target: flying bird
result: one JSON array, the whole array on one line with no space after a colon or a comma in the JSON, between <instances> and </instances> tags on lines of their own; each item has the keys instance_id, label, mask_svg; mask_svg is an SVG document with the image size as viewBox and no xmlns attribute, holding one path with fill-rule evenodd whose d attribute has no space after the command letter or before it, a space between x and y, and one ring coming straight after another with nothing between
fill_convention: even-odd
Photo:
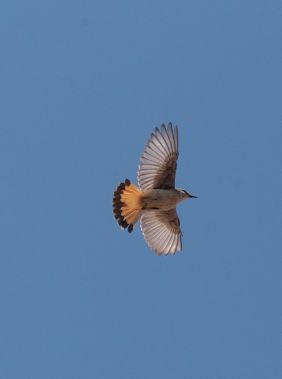
<instances>
[{"instance_id":1,"label":"flying bird","mask_svg":"<svg viewBox=\"0 0 282 379\"><path fill-rule=\"evenodd\" d=\"M175 180L177 165L178 153L178 128L170 123L167 125L162 124L160 128L156 128L145 146L144 152L141 157L138 172L138 180L139 188L132 183L128 178L119 185L114 193L113 202L113 211L119 225L130 233L132 232L136 223L140 219L141 230L146 241L150 248L159 255L171 253L173 255L178 251L182 251L182 233L180 227L180 223L176 209L176 205L186 199L197 198L183 189L175 188Z\"/></svg>"}]
</instances>

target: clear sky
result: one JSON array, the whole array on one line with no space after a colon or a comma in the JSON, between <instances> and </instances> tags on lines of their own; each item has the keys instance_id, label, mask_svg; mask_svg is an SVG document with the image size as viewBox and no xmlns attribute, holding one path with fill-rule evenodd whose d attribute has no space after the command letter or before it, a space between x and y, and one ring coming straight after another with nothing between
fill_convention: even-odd
<instances>
[{"instance_id":1,"label":"clear sky","mask_svg":"<svg viewBox=\"0 0 282 379\"><path fill-rule=\"evenodd\" d=\"M279 207L281 203L281 128L282 6L279 0L127 1L18 1L1 1L0 10L0 102L0 196L0 377L4 379L86 379L90 378L153 379L275 379L281 378L281 236ZM138 226L131 235L120 230L112 215L112 194L118 183L128 177L135 182L140 155L149 136L156 126L169 121L179 126L180 144L177 184L200 198L179 205L183 237L183 252L173 257L158 257L147 248Z\"/></svg>"}]
</instances>

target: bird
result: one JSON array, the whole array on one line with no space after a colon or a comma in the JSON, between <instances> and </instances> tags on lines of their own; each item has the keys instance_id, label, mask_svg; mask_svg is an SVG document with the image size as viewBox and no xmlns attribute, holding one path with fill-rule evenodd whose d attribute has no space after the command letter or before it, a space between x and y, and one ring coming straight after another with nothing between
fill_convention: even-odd
<instances>
[{"instance_id":1,"label":"bird","mask_svg":"<svg viewBox=\"0 0 282 379\"><path fill-rule=\"evenodd\" d=\"M175 179L177 167L177 160L179 155L178 148L178 127L174 126L170 123L161 125L160 128L156 127L145 146L138 169L137 178L139 187L134 184L128 179L118 185L113 196L113 213L118 223L122 229L127 229L130 234L139 220L143 236L149 247L158 255L173 255L177 252L182 251L182 232L180 226L180 221L176 209L177 204L183 201L198 197L192 195L183 189L175 187Z\"/></svg>"}]
</instances>

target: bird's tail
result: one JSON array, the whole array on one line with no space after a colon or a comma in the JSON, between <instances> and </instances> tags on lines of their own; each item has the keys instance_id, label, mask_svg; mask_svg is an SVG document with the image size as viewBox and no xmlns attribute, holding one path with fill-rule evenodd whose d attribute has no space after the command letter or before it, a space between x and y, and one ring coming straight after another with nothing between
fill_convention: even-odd
<instances>
[{"instance_id":1,"label":"bird's tail","mask_svg":"<svg viewBox=\"0 0 282 379\"><path fill-rule=\"evenodd\" d=\"M131 183L129 179L124 180L126 181L119 185L114 193L113 202L113 210L115 217L118 221L119 225L123 228L128 228L128 232L132 232L134 225L140 217L141 213L141 207L142 191L138 189L135 185Z\"/></svg>"}]
</instances>

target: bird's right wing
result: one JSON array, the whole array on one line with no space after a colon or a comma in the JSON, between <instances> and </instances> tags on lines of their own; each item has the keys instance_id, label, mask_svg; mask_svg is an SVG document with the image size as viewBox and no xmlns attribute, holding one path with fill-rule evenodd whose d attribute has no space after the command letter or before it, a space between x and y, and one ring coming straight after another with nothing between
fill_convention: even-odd
<instances>
[{"instance_id":1,"label":"bird's right wing","mask_svg":"<svg viewBox=\"0 0 282 379\"><path fill-rule=\"evenodd\" d=\"M168 211L152 210L148 210L143 213L141 217L141 229L145 239L151 249L153 249L160 256L163 252L166 256L170 252L173 256L176 251L182 251L182 233L180 227L180 222L177 214L176 209L172 209Z\"/></svg>"},{"instance_id":2,"label":"bird's right wing","mask_svg":"<svg viewBox=\"0 0 282 379\"><path fill-rule=\"evenodd\" d=\"M146 145L143 153L141 157L138 173L138 181L140 188L144 191L155 188L156 189L169 189L175 187L175 178L177 165L178 151L178 129L176 125L173 129L171 122L167 126L163 124L160 129L156 128L154 133L152 133L150 138Z\"/></svg>"}]
</instances>

